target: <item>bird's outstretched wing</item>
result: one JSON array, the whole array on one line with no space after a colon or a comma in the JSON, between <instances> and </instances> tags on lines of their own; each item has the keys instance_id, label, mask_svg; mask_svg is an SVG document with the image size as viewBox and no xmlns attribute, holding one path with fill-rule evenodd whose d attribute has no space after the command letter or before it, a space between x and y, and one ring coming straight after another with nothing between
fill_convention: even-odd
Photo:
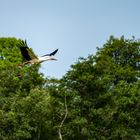
<instances>
[{"instance_id":1,"label":"bird's outstretched wing","mask_svg":"<svg viewBox=\"0 0 140 140\"><path fill-rule=\"evenodd\" d=\"M56 50L49 54L43 55L44 56L52 56L56 54L58 50L57 48Z\"/></svg>"},{"instance_id":2,"label":"bird's outstretched wing","mask_svg":"<svg viewBox=\"0 0 140 140\"><path fill-rule=\"evenodd\" d=\"M33 59L37 59L37 56L33 53L32 49L29 48L26 42L26 40L21 42L23 43L22 44L20 48L21 53L25 61L29 61Z\"/></svg>"}]
</instances>

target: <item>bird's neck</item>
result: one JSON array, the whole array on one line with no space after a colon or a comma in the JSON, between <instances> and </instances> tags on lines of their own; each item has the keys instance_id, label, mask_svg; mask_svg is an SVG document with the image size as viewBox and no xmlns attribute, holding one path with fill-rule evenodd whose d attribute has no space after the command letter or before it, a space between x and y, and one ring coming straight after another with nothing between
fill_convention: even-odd
<instances>
[{"instance_id":1,"label":"bird's neck","mask_svg":"<svg viewBox=\"0 0 140 140\"><path fill-rule=\"evenodd\" d=\"M43 57L39 57L37 58L41 61L44 61L51 60L51 57L49 56L41 56Z\"/></svg>"}]
</instances>

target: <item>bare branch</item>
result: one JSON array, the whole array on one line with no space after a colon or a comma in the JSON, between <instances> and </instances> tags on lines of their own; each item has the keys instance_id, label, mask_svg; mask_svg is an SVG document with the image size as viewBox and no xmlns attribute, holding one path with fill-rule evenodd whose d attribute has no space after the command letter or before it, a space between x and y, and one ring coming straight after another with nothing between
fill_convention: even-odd
<instances>
[{"instance_id":1,"label":"bare branch","mask_svg":"<svg viewBox=\"0 0 140 140\"><path fill-rule=\"evenodd\" d=\"M66 98L66 94L65 97L65 103L64 101L65 109L65 115L63 119L60 124L58 132L60 140L63 140L61 132L61 130L63 126L64 122L66 119L68 114L67 103Z\"/></svg>"}]
</instances>

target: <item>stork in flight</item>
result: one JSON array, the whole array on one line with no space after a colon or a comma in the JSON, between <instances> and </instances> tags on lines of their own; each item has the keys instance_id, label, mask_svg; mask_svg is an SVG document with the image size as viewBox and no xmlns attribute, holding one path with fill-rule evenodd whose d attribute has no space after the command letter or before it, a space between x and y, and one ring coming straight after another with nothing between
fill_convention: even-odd
<instances>
[{"instance_id":1,"label":"stork in flight","mask_svg":"<svg viewBox=\"0 0 140 140\"><path fill-rule=\"evenodd\" d=\"M57 59L53 57L57 52L59 50L57 49L51 53L49 54L44 55L40 57L37 57L33 52L31 48L29 48L26 42L26 40L24 41L22 41L22 47L20 47L20 50L22 55L24 59L23 65L24 63L24 65L29 64L37 64L41 63L45 61L52 60L57 60Z\"/></svg>"}]
</instances>

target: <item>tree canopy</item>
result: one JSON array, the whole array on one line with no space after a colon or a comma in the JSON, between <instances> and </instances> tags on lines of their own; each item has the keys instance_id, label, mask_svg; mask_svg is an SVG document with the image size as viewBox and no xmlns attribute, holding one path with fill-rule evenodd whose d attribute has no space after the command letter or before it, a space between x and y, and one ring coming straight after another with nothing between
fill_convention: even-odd
<instances>
[{"instance_id":1,"label":"tree canopy","mask_svg":"<svg viewBox=\"0 0 140 140\"><path fill-rule=\"evenodd\" d=\"M22 40L14 38L0 38L0 71L1 69L0 78L0 140L55 140L59 139L72 140L116 140L120 139L125 140L136 140L140 139L140 87L140 41L132 37L132 39L125 39L124 37L116 38L111 36L101 48L97 48L97 52L95 55L91 54L86 58L80 57L76 63L72 64L70 69L61 79L45 78L44 75L39 72L40 65L30 65L21 67L22 59L19 47L23 47L21 45Z\"/></svg>"}]
</instances>

